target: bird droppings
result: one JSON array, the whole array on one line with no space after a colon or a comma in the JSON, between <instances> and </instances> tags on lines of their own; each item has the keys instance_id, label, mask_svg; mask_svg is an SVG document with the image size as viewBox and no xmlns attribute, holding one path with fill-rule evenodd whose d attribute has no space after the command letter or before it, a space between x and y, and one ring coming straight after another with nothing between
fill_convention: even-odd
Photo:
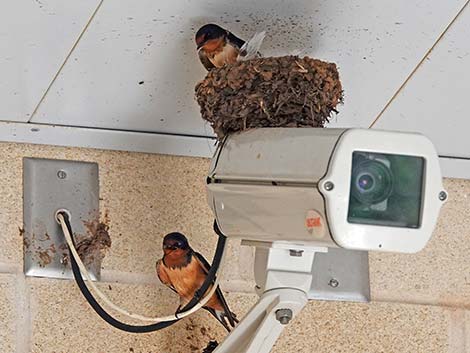
<instances>
[{"instance_id":1,"label":"bird droppings","mask_svg":"<svg viewBox=\"0 0 470 353\"><path fill-rule=\"evenodd\" d=\"M343 101L343 92L336 65L308 57L288 56L279 57L261 58L238 62L234 64L211 70L203 81L196 85L196 99L200 106L202 118L210 123L219 139L230 133L258 127L323 127L333 112L337 113L336 106Z\"/></svg>"},{"instance_id":2,"label":"bird droppings","mask_svg":"<svg viewBox=\"0 0 470 353\"><path fill-rule=\"evenodd\" d=\"M39 258L39 265L40 267L44 267L51 263L52 262L52 258L48 251L46 250L42 251L38 251L37 254Z\"/></svg>"},{"instance_id":3,"label":"bird droppings","mask_svg":"<svg viewBox=\"0 0 470 353\"><path fill-rule=\"evenodd\" d=\"M44 248L42 246L38 246L35 251L34 253L40 267L44 268L52 262L56 252L57 252L54 243L51 243L48 247Z\"/></svg>"}]
</instances>

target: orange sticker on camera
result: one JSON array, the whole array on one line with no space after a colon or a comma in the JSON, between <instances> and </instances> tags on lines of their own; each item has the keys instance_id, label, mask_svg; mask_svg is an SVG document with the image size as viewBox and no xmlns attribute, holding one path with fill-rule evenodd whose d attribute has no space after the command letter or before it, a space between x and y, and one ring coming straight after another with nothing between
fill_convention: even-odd
<instances>
[{"instance_id":1,"label":"orange sticker on camera","mask_svg":"<svg viewBox=\"0 0 470 353\"><path fill-rule=\"evenodd\" d=\"M323 224L322 217L320 213L314 210L308 210L305 220L305 225L307 229L308 232L312 234L315 233L315 235L320 236L321 236L322 232Z\"/></svg>"}]
</instances>

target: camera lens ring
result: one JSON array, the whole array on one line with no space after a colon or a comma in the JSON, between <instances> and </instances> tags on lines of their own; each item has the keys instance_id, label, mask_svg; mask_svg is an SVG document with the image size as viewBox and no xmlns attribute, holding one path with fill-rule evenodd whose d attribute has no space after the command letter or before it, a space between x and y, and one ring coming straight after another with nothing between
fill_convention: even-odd
<instances>
[{"instance_id":1,"label":"camera lens ring","mask_svg":"<svg viewBox=\"0 0 470 353\"><path fill-rule=\"evenodd\" d=\"M389 167L384 163L377 160L369 159L365 159L358 163L353 170L352 173L351 183L352 193L356 201L364 205L372 205L377 204L387 199L393 191L393 175Z\"/></svg>"},{"instance_id":2,"label":"camera lens ring","mask_svg":"<svg viewBox=\"0 0 470 353\"><path fill-rule=\"evenodd\" d=\"M371 174L367 172L363 172L363 173L358 174L356 178L356 184L359 189L365 192L373 188L376 182L374 176Z\"/></svg>"}]
</instances>

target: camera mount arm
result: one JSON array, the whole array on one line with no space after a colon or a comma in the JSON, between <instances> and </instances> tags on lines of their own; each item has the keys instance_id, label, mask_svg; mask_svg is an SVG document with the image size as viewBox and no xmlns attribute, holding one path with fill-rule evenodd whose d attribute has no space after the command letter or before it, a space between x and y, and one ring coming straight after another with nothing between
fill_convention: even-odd
<instances>
[{"instance_id":1,"label":"camera mount arm","mask_svg":"<svg viewBox=\"0 0 470 353\"><path fill-rule=\"evenodd\" d=\"M328 252L326 247L316 247L302 246L287 242L251 242L243 241L243 245L256 245L255 266L255 278L260 299L237 326L214 352L217 353L268 353L286 326L303 308L307 303L308 299L307 294L310 288L312 280L312 267L315 254L319 252Z\"/></svg>"}]
</instances>

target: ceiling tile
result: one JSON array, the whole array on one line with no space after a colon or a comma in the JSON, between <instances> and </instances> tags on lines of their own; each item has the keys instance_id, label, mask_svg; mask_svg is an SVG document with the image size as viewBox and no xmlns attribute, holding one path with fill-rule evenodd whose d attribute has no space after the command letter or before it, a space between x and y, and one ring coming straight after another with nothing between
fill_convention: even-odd
<instances>
[{"instance_id":1,"label":"ceiling tile","mask_svg":"<svg viewBox=\"0 0 470 353\"><path fill-rule=\"evenodd\" d=\"M97 0L66 1L58 0L41 0L19 1L10 0L2 2L2 10L0 14L0 96L5 103L0 105L0 120L21 121L27 121L59 68L97 5Z\"/></svg>"},{"instance_id":2,"label":"ceiling tile","mask_svg":"<svg viewBox=\"0 0 470 353\"><path fill-rule=\"evenodd\" d=\"M430 138L435 144L440 155L470 158L470 139L468 135L470 131L470 116L468 105L470 94L470 7L469 5L438 44L430 55L378 121L374 128L421 132Z\"/></svg>"},{"instance_id":3,"label":"ceiling tile","mask_svg":"<svg viewBox=\"0 0 470 353\"><path fill-rule=\"evenodd\" d=\"M287 1L278 0L202 1L189 0L166 2L122 0L105 2L34 117L35 122L139 131L148 131L207 136L212 134L211 128L202 122L194 97L194 85L204 77L205 72L197 58L193 36L200 25L209 22L219 23L245 39L258 31L267 30L267 37L261 51L265 55L282 55L297 51L338 64L345 93L345 104L339 108L340 114L332 119L331 126L367 126L425 53L458 10L464 1L399 0L391 2L379 2L372 0L313 1L309 0Z\"/></svg>"}]
</instances>

